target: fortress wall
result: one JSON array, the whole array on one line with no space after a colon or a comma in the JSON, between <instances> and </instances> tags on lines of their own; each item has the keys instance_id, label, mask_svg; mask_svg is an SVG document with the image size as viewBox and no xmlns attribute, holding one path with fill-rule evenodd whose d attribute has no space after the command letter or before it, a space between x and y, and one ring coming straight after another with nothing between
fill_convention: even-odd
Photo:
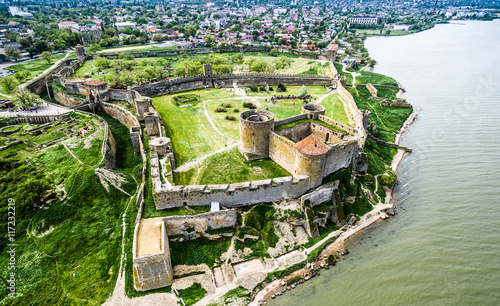
<instances>
[{"instance_id":1,"label":"fortress wall","mask_svg":"<svg viewBox=\"0 0 500 306\"><path fill-rule=\"evenodd\" d=\"M351 134L354 134L356 130L351 127L336 121L329 118L325 116L321 115L319 115L319 120L327 123L338 127L345 130L346 131Z\"/></svg>"},{"instance_id":2,"label":"fortress wall","mask_svg":"<svg viewBox=\"0 0 500 306\"><path fill-rule=\"evenodd\" d=\"M109 89L109 96L111 100L120 100L130 102L128 103L133 103L135 98L136 98L140 95L139 94L132 90L114 89Z\"/></svg>"},{"instance_id":3,"label":"fortress wall","mask_svg":"<svg viewBox=\"0 0 500 306\"><path fill-rule=\"evenodd\" d=\"M176 49L172 50L152 51L140 51L128 53L126 54L134 58L153 57L157 57L174 56L184 54L207 54L213 52L217 53L236 52L252 52L267 51L266 46L259 46L257 47L252 46L240 48L238 47L216 48L198 48ZM102 56L111 59L115 59L119 58L119 53L101 53L96 55Z\"/></svg>"},{"instance_id":4,"label":"fortress wall","mask_svg":"<svg viewBox=\"0 0 500 306\"><path fill-rule=\"evenodd\" d=\"M376 88L370 83L366 84L366 87L370 93L373 97L377 97L377 93L378 93Z\"/></svg>"},{"instance_id":5,"label":"fortress wall","mask_svg":"<svg viewBox=\"0 0 500 306\"><path fill-rule=\"evenodd\" d=\"M209 238L217 238L205 232L215 229L228 228L235 228L237 221L237 212L231 209L188 216L177 216L162 218L166 225L167 236L171 236L182 235L189 239L194 239L203 236L209 236ZM188 229L193 229L196 231L188 231ZM220 235L216 236L220 238Z\"/></svg>"},{"instance_id":6,"label":"fortress wall","mask_svg":"<svg viewBox=\"0 0 500 306\"><path fill-rule=\"evenodd\" d=\"M277 74L255 73L250 73L246 74L237 74L215 75L213 81L215 86L222 87L233 87L234 82L238 86L256 86L265 85L276 86L281 83L288 86L299 86L303 85L314 86L321 86L330 85L332 81L329 77L319 76L298 75L286 74Z\"/></svg>"},{"instance_id":7,"label":"fortress wall","mask_svg":"<svg viewBox=\"0 0 500 306\"><path fill-rule=\"evenodd\" d=\"M269 157L281 166L290 173L294 175L295 168L294 166L296 153L295 144L290 140L271 131L269 134Z\"/></svg>"},{"instance_id":8,"label":"fortress wall","mask_svg":"<svg viewBox=\"0 0 500 306\"><path fill-rule=\"evenodd\" d=\"M149 97L152 97L164 95L169 92L179 92L192 90L196 89L200 89L204 88L206 82L204 76L195 76L193 77L189 77L152 83L132 87L132 89L141 95Z\"/></svg>"},{"instance_id":9,"label":"fortress wall","mask_svg":"<svg viewBox=\"0 0 500 306\"><path fill-rule=\"evenodd\" d=\"M338 179L337 181L332 182L319 187L312 192L304 195L300 198L300 201L303 205L308 199L310 204L310 205L314 206L327 202L332 201L333 197L333 191L338 188L339 183Z\"/></svg>"},{"instance_id":10,"label":"fortress wall","mask_svg":"<svg viewBox=\"0 0 500 306\"><path fill-rule=\"evenodd\" d=\"M128 128L135 127L139 127L140 125L138 121L134 115L129 111L117 105L111 104L112 103L101 102L101 105L104 111L112 117L117 120Z\"/></svg>"},{"instance_id":11,"label":"fortress wall","mask_svg":"<svg viewBox=\"0 0 500 306\"><path fill-rule=\"evenodd\" d=\"M286 137L293 140L294 142L298 142L304 139L310 135L312 131L311 126L311 122L304 122L304 123L285 129L281 130L277 133L282 136Z\"/></svg>"},{"instance_id":12,"label":"fortress wall","mask_svg":"<svg viewBox=\"0 0 500 306\"><path fill-rule=\"evenodd\" d=\"M287 124L293 122L305 119L307 119L307 114L301 114L299 115L298 115L280 120L279 121L275 121L274 126L275 128L279 126Z\"/></svg>"},{"instance_id":13,"label":"fortress wall","mask_svg":"<svg viewBox=\"0 0 500 306\"><path fill-rule=\"evenodd\" d=\"M52 98L63 105L68 107L72 107L80 105L86 103L86 100L84 99L71 96L60 90L56 87L51 85L51 89L53 97Z\"/></svg>"},{"instance_id":14,"label":"fortress wall","mask_svg":"<svg viewBox=\"0 0 500 306\"><path fill-rule=\"evenodd\" d=\"M135 86L131 88L136 91L141 95L152 97L163 95L169 92L180 92L204 88L205 84L217 87L233 87L233 82L240 86L244 86L263 85L268 84L272 86L276 86L280 83L291 86L312 85L322 86L331 84L332 80L328 77L322 76L302 75L280 74L252 73L247 74L233 74L215 75L212 77L206 77L202 75L175 79Z\"/></svg>"},{"instance_id":15,"label":"fortress wall","mask_svg":"<svg viewBox=\"0 0 500 306\"><path fill-rule=\"evenodd\" d=\"M237 207L249 204L253 204L272 201L282 199L286 197L298 197L310 189L310 185L309 178L305 176L299 176L294 178L290 177L277 178L259 181L248 182L225 185L205 185L173 186L162 189L156 188L153 193L155 201L156 209L163 209L176 207L180 207L184 205L197 206L208 205L213 201L220 202L221 205L227 207Z\"/></svg>"},{"instance_id":16,"label":"fortress wall","mask_svg":"<svg viewBox=\"0 0 500 306\"><path fill-rule=\"evenodd\" d=\"M54 74L58 74L64 67L69 66L72 64L70 63L76 59L67 59L65 60L60 62L55 68L50 71L43 77L35 78L22 85L25 88L38 95L39 95L47 90L47 86L46 85L47 83L52 81L52 75Z\"/></svg>"},{"instance_id":17,"label":"fortress wall","mask_svg":"<svg viewBox=\"0 0 500 306\"><path fill-rule=\"evenodd\" d=\"M323 176L326 176L340 169L344 168L349 167L357 155L358 153L358 143L354 140L350 140L347 142L342 142L333 146L327 154L325 166Z\"/></svg>"},{"instance_id":18,"label":"fortress wall","mask_svg":"<svg viewBox=\"0 0 500 306\"><path fill-rule=\"evenodd\" d=\"M322 125L311 122L310 121L311 132L318 136L325 142L327 142L327 138L328 138L328 142L332 143L335 142L340 141L343 136L343 134L335 132L328 128Z\"/></svg>"},{"instance_id":19,"label":"fortress wall","mask_svg":"<svg viewBox=\"0 0 500 306\"><path fill-rule=\"evenodd\" d=\"M168 238L164 222L161 223L161 252L140 257L136 257L136 245L134 242L133 274L134 286L137 291L143 291L155 289L171 285L173 281L173 273L171 265ZM140 223L136 225L136 232L140 224Z\"/></svg>"},{"instance_id":20,"label":"fortress wall","mask_svg":"<svg viewBox=\"0 0 500 306\"><path fill-rule=\"evenodd\" d=\"M339 80L337 83L337 92L339 96L339 97L344 103L347 107L347 114L350 119L356 123L359 115L359 111L355 102L354 99L349 91L343 87Z\"/></svg>"}]
</instances>

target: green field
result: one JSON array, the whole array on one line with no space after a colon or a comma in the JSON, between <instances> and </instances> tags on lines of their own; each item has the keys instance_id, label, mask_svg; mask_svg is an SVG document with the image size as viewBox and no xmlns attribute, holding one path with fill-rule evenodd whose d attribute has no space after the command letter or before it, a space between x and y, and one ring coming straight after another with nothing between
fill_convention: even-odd
<instances>
[{"instance_id":1,"label":"green field","mask_svg":"<svg viewBox=\"0 0 500 306\"><path fill-rule=\"evenodd\" d=\"M325 116L344 124L349 125L349 121L342 102L336 93L335 95L331 95L324 99L321 103L325 108Z\"/></svg>"},{"instance_id":2,"label":"green field","mask_svg":"<svg viewBox=\"0 0 500 306\"><path fill-rule=\"evenodd\" d=\"M360 71L361 75L362 76L356 76L356 84L365 84L369 83L373 84L382 85L399 86L398 85L397 81L390 77L381 74L365 71Z\"/></svg>"},{"instance_id":3,"label":"green field","mask_svg":"<svg viewBox=\"0 0 500 306\"><path fill-rule=\"evenodd\" d=\"M179 185L214 184L224 184L249 181L288 176L291 176L287 171L273 161L269 159L248 162L241 154L236 147L228 151L219 153L205 160L203 164L185 172L174 172L174 182Z\"/></svg>"},{"instance_id":4,"label":"green field","mask_svg":"<svg viewBox=\"0 0 500 306\"><path fill-rule=\"evenodd\" d=\"M72 305L101 304L108 298L115 285L120 259L122 234L121 217L129 200L128 196L112 186L107 191L94 171L94 166L81 165L60 143L40 151L35 151L37 144L42 144L54 137L62 138L61 129L68 129L68 124L64 123L53 127L38 136L30 136L25 145L20 147L14 147L14 151L6 150L0 152L0 192L2 199L14 198L16 210L16 290L16 299L8 299L5 286L0 287L1 305L28 305L36 301L41 304L65 304ZM140 164L133 151L128 129L115 120L115 124L110 124L110 130L115 136L117 147L117 171L125 178L120 187L131 194L135 192L137 185L130 174L136 174ZM100 144L91 142L92 146L88 149L71 148L81 159L100 157ZM7 272L9 259L6 235L0 239L1 250L0 268ZM94 119L78 115L71 116L80 122L78 128L87 124L93 124ZM7 216L7 205L3 205L0 210L2 215ZM81 142L95 129L78 138ZM7 228L6 218L1 221L2 227ZM18 137L17 133L8 137Z\"/></svg>"},{"instance_id":5,"label":"green field","mask_svg":"<svg viewBox=\"0 0 500 306\"><path fill-rule=\"evenodd\" d=\"M272 103L270 97L278 94L289 95L298 95L300 86L289 86L286 92L282 93L271 92L255 93L249 92L247 97L235 94L234 89L223 89L197 90L153 98L153 104L163 119L167 135L172 139L175 157L178 166L222 148L233 142L239 141L239 114L243 111L249 110L242 105L248 102L255 104L258 109L267 109L274 113L276 121L300 114L303 103L298 100L294 102L283 100ZM326 116L343 123L349 123L342 104L336 95L331 95L321 103L326 107ZM201 101L190 106L180 107L174 104L173 97L184 97L188 95L198 95ZM328 90L321 86L309 86L308 91L314 98L318 98L320 94L325 94ZM207 113L217 129L223 136L218 133L210 123L206 116L202 100L205 101Z\"/></svg>"},{"instance_id":6,"label":"green field","mask_svg":"<svg viewBox=\"0 0 500 306\"><path fill-rule=\"evenodd\" d=\"M165 129L168 136L172 141L177 165L181 165L225 146L226 142L213 128L205 116L202 103L189 107L181 108L177 106L172 102L172 97L177 95L170 95L153 98L153 104L155 108L163 118Z\"/></svg>"}]
</instances>

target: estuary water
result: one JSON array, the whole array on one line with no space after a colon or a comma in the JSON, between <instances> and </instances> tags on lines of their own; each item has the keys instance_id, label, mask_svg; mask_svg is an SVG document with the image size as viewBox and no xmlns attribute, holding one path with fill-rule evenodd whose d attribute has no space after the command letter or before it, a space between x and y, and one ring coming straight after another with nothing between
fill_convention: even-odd
<instances>
[{"instance_id":1,"label":"estuary water","mask_svg":"<svg viewBox=\"0 0 500 306\"><path fill-rule=\"evenodd\" d=\"M462 22L458 24L438 25L433 29L408 36L369 38L365 44L371 56L378 61L374 71L394 77L408 90L404 96L414 105L419 117L403 136L402 144L415 150L405 157L398 171L399 179L394 198L398 213L396 217L380 223L349 241L347 245L352 254L332 269L323 272L320 276L269 302L272 305L500 305L500 37L500 19L492 22Z\"/></svg>"}]
</instances>

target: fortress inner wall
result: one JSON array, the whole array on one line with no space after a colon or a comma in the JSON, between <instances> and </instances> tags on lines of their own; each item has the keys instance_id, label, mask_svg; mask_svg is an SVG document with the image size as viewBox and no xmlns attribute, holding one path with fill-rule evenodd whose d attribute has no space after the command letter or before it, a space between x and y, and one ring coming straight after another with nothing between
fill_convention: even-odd
<instances>
[{"instance_id":1,"label":"fortress inner wall","mask_svg":"<svg viewBox=\"0 0 500 306\"><path fill-rule=\"evenodd\" d=\"M331 148L327 154L326 159L323 176L326 176L339 170L343 168L349 167L355 159L358 154L359 150L358 143L352 139L348 141L336 144Z\"/></svg>"},{"instance_id":2,"label":"fortress inner wall","mask_svg":"<svg viewBox=\"0 0 500 306\"><path fill-rule=\"evenodd\" d=\"M203 236L212 239L220 238L221 234L212 235L206 231L227 228L232 228L233 230L228 230L228 232L231 236L237 223L237 212L231 209L225 210L187 216L177 216L162 218L166 225L167 234L171 239L175 236L183 236L186 240L195 239Z\"/></svg>"},{"instance_id":3,"label":"fortress inner wall","mask_svg":"<svg viewBox=\"0 0 500 306\"><path fill-rule=\"evenodd\" d=\"M281 166L286 170L293 175L295 175L295 170L294 166L296 150L295 145L292 141L286 138L271 131L269 134L269 157Z\"/></svg>"},{"instance_id":4,"label":"fortress inner wall","mask_svg":"<svg viewBox=\"0 0 500 306\"><path fill-rule=\"evenodd\" d=\"M156 209L163 209L176 207L180 207L184 205L199 206L209 205L213 201L218 202L225 207L237 207L249 204L253 204L272 201L282 199L286 197L298 197L311 188L309 178L304 176L298 176L294 177L284 177L264 180L231 184L213 185L169 186L163 189L159 186L154 189L153 193Z\"/></svg>"},{"instance_id":5,"label":"fortress inner wall","mask_svg":"<svg viewBox=\"0 0 500 306\"><path fill-rule=\"evenodd\" d=\"M311 123L309 122L304 122L304 123L285 129L276 132L282 136L283 136L293 140L294 142L298 142L302 140L308 136L312 133Z\"/></svg>"}]
</instances>

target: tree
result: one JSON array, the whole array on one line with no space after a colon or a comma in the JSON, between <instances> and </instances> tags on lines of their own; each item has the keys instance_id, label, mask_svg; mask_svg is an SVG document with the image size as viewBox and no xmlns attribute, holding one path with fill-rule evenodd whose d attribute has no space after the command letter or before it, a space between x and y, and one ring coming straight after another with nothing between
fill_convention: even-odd
<instances>
[{"instance_id":1,"label":"tree","mask_svg":"<svg viewBox=\"0 0 500 306\"><path fill-rule=\"evenodd\" d=\"M154 36L153 34L152 40L156 42L159 42L163 40L163 38L161 34L155 34Z\"/></svg>"},{"instance_id":2,"label":"tree","mask_svg":"<svg viewBox=\"0 0 500 306\"><path fill-rule=\"evenodd\" d=\"M185 28L184 35L188 38L196 35L197 31L197 28L195 26L191 25L189 25L189 26Z\"/></svg>"},{"instance_id":3,"label":"tree","mask_svg":"<svg viewBox=\"0 0 500 306\"><path fill-rule=\"evenodd\" d=\"M10 46L5 48L5 54L8 59L17 61L21 56L20 57L20 52L15 48Z\"/></svg>"},{"instance_id":4,"label":"tree","mask_svg":"<svg viewBox=\"0 0 500 306\"><path fill-rule=\"evenodd\" d=\"M25 89L18 89L15 94L12 98L12 103L23 108L26 108L41 104L42 102L37 95L30 92L29 90Z\"/></svg>"},{"instance_id":5,"label":"tree","mask_svg":"<svg viewBox=\"0 0 500 306\"><path fill-rule=\"evenodd\" d=\"M40 58L45 60L49 63L51 63L52 53L48 52L49 51L45 51L40 54Z\"/></svg>"},{"instance_id":6,"label":"tree","mask_svg":"<svg viewBox=\"0 0 500 306\"><path fill-rule=\"evenodd\" d=\"M107 58L99 56L94 59L94 63L96 67L101 68L109 67L110 66L110 62Z\"/></svg>"},{"instance_id":7,"label":"tree","mask_svg":"<svg viewBox=\"0 0 500 306\"><path fill-rule=\"evenodd\" d=\"M10 93L16 86L16 84L12 76L8 76L0 78L0 85L2 85L7 92Z\"/></svg>"},{"instance_id":8,"label":"tree","mask_svg":"<svg viewBox=\"0 0 500 306\"><path fill-rule=\"evenodd\" d=\"M23 83L25 79L25 77L23 73L19 72L18 72L14 74L14 76L18 81L19 83Z\"/></svg>"},{"instance_id":9,"label":"tree","mask_svg":"<svg viewBox=\"0 0 500 306\"><path fill-rule=\"evenodd\" d=\"M88 47L87 50L90 53L95 53L100 50L101 50L101 47L95 43L94 43Z\"/></svg>"},{"instance_id":10,"label":"tree","mask_svg":"<svg viewBox=\"0 0 500 306\"><path fill-rule=\"evenodd\" d=\"M23 49L27 49L27 48L31 47L32 44L30 40L24 37L19 37L16 39L19 44L20 44Z\"/></svg>"},{"instance_id":11,"label":"tree","mask_svg":"<svg viewBox=\"0 0 500 306\"><path fill-rule=\"evenodd\" d=\"M308 94L308 90L306 86L303 85L300 89L299 92L299 96L302 97L306 96Z\"/></svg>"}]
</instances>

